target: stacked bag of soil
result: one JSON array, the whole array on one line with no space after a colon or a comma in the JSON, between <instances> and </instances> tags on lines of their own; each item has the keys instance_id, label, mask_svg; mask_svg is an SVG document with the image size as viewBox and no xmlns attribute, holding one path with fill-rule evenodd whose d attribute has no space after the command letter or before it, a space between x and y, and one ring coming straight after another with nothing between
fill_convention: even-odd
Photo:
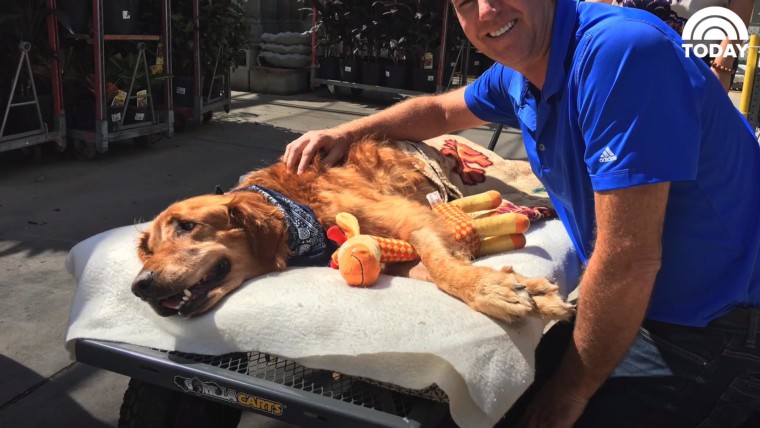
<instances>
[{"instance_id":1,"label":"stacked bag of soil","mask_svg":"<svg viewBox=\"0 0 760 428\"><path fill-rule=\"evenodd\" d=\"M271 33L264 33L261 37L261 51L258 57L258 62L261 66L281 68L303 68L311 65L311 33L307 31L302 33L293 32Z\"/></svg>"}]
</instances>

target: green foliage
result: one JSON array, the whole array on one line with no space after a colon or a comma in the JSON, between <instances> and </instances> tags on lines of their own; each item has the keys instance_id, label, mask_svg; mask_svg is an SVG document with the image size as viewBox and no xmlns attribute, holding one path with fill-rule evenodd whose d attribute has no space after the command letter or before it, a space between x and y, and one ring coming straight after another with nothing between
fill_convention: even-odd
<instances>
[{"instance_id":1,"label":"green foliage","mask_svg":"<svg viewBox=\"0 0 760 428\"><path fill-rule=\"evenodd\" d=\"M317 34L318 54L325 56L342 54L345 58L359 56L399 63L408 62L414 65L419 65L420 59L426 53L437 52L441 42L442 4L441 0L386 0L364 1L336 0L302 0L304 6L317 9L317 23L313 29ZM450 35L447 44L457 43L461 32L450 26L448 30ZM450 19L449 23L457 27L456 19Z\"/></svg>"},{"instance_id":2,"label":"green foliage","mask_svg":"<svg viewBox=\"0 0 760 428\"><path fill-rule=\"evenodd\" d=\"M250 39L250 24L243 1L238 0L199 0L199 21L201 64L201 71L204 76L210 76L213 72L217 59L217 55L221 48L217 70L217 74L240 64L236 60L247 47ZM173 74L178 75L193 75L193 41L195 26L192 20L192 2L185 0L175 0L172 4L172 56Z\"/></svg>"},{"instance_id":3,"label":"green foliage","mask_svg":"<svg viewBox=\"0 0 760 428\"><path fill-rule=\"evenodd\" d=\"M139 52L133 50L128 52L115 52L107 57L106 72L106 81L113 84L120 90L127 91L134 72L135 78L133 92L140 90L147 89L144 66L140 63L138 67ZM151 74L150 69L148 79L153 91L159 89L165 80L170 76L166 73L156 74ZM148 64L148 68L150 68L150 56L146 54ZM137 70L135 74L135 67Z\"/></svg>"},{"instance_id":4,"label":"green foliage","mask_svg":"<svg viewBox=\"0 0 760 428\"><path fill-rule=\"evenodd\" d=\"M348 44L353 26L353 10L356 2L345 3L341 0L301 0L310 11L313 6L317 12L317 17L316 26L311 30L317 33L317 54L323 56L339 56L341 46L344 42Z\"/></svg>"}]
</instances>

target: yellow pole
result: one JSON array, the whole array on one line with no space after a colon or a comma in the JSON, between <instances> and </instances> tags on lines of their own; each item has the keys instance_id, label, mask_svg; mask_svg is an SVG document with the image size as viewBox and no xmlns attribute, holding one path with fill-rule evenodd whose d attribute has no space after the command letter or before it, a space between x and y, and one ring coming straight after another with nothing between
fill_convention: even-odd
<instances>
[{"instance_id":1,"label":"yellow pole","mask_svg":"<svg viewBox=\"0 0 760 428\"><path fill-rule=\"evenodd\" d=\"M750 35L749 47L747 55L746 68L744 74L744 79L740 101L740 106L739 110L746 119L748 117L753 89L754 83L754 77L758 62L758 46L760 46L760 35Z\"/></svg>"}]
</instances>

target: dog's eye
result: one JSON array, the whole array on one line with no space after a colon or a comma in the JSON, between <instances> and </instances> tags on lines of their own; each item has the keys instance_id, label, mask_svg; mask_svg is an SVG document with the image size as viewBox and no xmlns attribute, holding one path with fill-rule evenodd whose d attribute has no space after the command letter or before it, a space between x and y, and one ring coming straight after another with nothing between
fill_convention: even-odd
<instances>
[{"instance_id":1,"label":"dog's eye","mask_svg":"<svg viewBox=\"0 0 760 428\"><path fill-rule=\"evenodd\" d=\"M196 223L184 221L179 221L178 224L179 228L184 231L188 232L194 229L196 225Z\"/></svg>"}]
</instances>

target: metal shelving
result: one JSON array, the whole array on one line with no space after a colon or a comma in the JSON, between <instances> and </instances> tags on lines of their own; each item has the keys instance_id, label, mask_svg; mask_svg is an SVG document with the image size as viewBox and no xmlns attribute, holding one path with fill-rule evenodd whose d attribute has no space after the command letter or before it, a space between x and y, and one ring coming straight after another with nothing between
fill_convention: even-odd
<instances>
[{"instance_id":1,"label":"metal shelving","mask_svg":"<svg viewBox=\"0 0 760 428\"><path fill-rule=\"evenodd\" d=\"M92 0L92 31L90 35L78 34L70 38L93 45L93 57L94 71L93 88L95 103L94 129L68 129L67 133L79 158L92 159L96 153L104 153L108 150L109 142L133 138L138 145L147 145L151 140L151 136L158 134L173 135L174 119L170 79L164 86L165 100L165 108L161 110L156 109L150 83L146 55L146 42L163 43L163 61L166 74L171 75L171 63L170 24L171 8L168 0L161 0L161 34L106 34L104 29L103 12L103 4L105 0ZM132 72L132 78L122 110L110 116L105 81L106 69L105 44L112 41L133 42L138 52L138 60ZM132 92L139 72L145 77L148 95L147 100L150 113L149 119L131 124L125 123L127 110L131 101L136 99L137 95ZM145 112L137 112L136 117ZM109 122L116 122L110 126Z\"/></svg>"},{"instance_id":2,"label":"metal shelving","mask_svg":"<svg viewBox=\"0 0 760 428\"><path fill-rule=\"evenodd\" d=\"M40 155L39 145L52 141L56 143L56 148L61 151L66 147L66 133L65 116L62 104L62 89L60 69L58 62L60 58L58 50L58 27L55 15L48 15L47 20L47 29L48 39L51 50L51 80L52 118L49 124L45 122L40 103L40 99L32 71L29 54L34 47L29 41L19 41L19 48L20 55L15 74L11 84L11 90L8 96L8 100L2 100L5 105L0 118L0 152L23 148L33 148L36 157ZM36 128L10 133L8 120L12 109L16 109L34 105ZM28 79L31 92L31 99L17 100L17 96L21 91L20 82L22 78ZM56 0L46 0L46 7L55 8Z\"/></svg>"},{"instance_id":3,"label":"metal shelving","mask_svg":"<svg viewBox=\"0 0 760 428\"><path fill-rule=\"evenodd\" d=\"M202 93L204 76L201 64L199 4L198 0L192 0L193 14L192 19L194 28L193 41L193 69L194 73L193 96L193 107L175 106L178 133L184 128L186 119L196 122L204 123L211 119L213 112L221 108L228 113L231 103L230 70L219 71L218 65L222 50L221 46L217 49L214 67L209 84L207 94ZM221 82L221 94L213 92L217 82Z\"/></svg>"}]
</instances>

